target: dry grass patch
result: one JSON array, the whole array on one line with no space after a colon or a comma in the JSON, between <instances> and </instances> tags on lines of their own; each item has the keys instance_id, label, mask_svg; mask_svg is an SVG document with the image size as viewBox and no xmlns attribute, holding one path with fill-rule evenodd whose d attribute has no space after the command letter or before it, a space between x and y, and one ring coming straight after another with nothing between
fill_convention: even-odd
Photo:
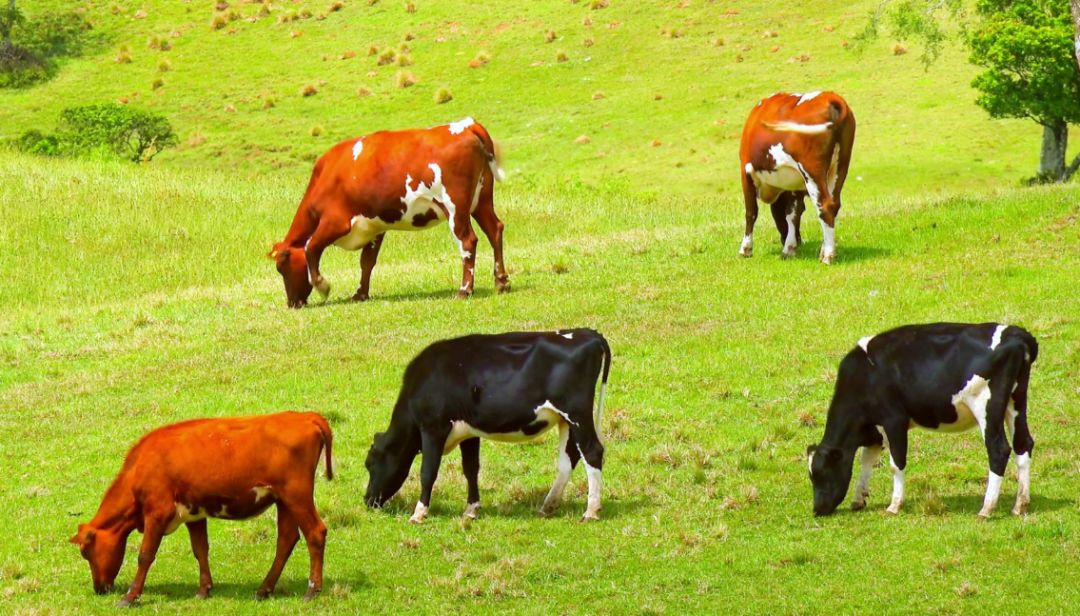
<instances>
[{"instance_id":1,"label":"dry grass patch","mask_svg":"<svg viewBox=\"0 0 1080 616\"><path fill-rule=\"evenodd\" d=\"M387 48L380 54L377 61L377 65L380 66L391 64L395 62L397 58L397 52L393 49Z\"/></svg>"},{"instance_id":2,"label":"dry grass patch","mask_svg":"<svg viewBox=\"0 0 1080 616\"><path fill-rule=\"evenodd\" d=\"M359 86L357 90L357 97L367 97L373 95L373 91L369 88L365 86Z\"/></svg>"},{"instance_id":3,"label":"dry grass patch","mask_svg":"<svg viewBox=\"0 0 1080 616\"><path fill-rule=\"evenodd\" d=\"M318 137L322 135L325 129L320 125L314 125L310 130L310 135L313 137Z\"/></svg>"},{"instance_id":4,"label":"dry grass patch","mask_svg":"<svg viewBox=\"0 0 1080 616\"><path fill-rule=\"evenodd\" d=\"M300 93L302 97L308 97L316 95L318 92L318 87L314 84L306 84L301 88Z\"/></svg>"},{"instance_id":5,"label":"dry grass patch","mask_svg":"<svg viewBox=\"0 0 1080 616\"><path fill-rule=\"evenodd\" d=\"M435 92L434 96L434 100L436 104L443 104L448 102L453 99L453 94L449 89L445 87L441 87Z\"/></svg>"},{"instance_id":6,"label":"dry grass patch","mask_svg":"<svg viewBox=\"0 0 1080 616\"><path fill-rule=\"evenodd\" d=\"M413 64L413 62L410 56L404 53L398 55L397 60L397 65L401 67L409 66Z\"/></svg>"},{"instance_id":7,"label":"dry grass patch","mask_svg":"<svg viewBox=\"0 0 1080 616\"><path fill-rule=\"evenodd\" d=\"M153 79L151 86L151 90L157 90L164 87L165 83L164 79L160 77Z\"/></svg>"},{"instance_id":8,"label":"dry grass patch","mask_svg":"<svg viewBox=\"0 0 1080 616\"><path fill-rule=\"evenodd\" d=\"M210 28L213 30L219 30L224 28L228 23L228 19L226 14L222 13L217 13L219 14L215 14L210 23Z\"/></svg>"},{"instance_id":9,"label":"dry grass patch","mask_svg":"<svg viewBox=\"0 0 1080 616\"><path fill-rule=\"evenodd\" d=\"M556 61L560 63L567 62L569 58L565 51L559 50L556 55Z\"/></svg>"},{"instance_id":10,"label":"dry grass patch","mask_svg":"<svg viewBox=\"0 0 1080 616\"><path fill-rule=\"evenodd\" d=\"M488 64L490 61L490 56L487 51L482 50L469 62L468 66L471 68L477 68L484 65Z\"/></svg>"},{"instance_id":11,"label":"dry grass patch","mask_svg":"<svg viewBox=\"0 0 1080 616\"><path fill-rule=\"evenodd\" d=\"M399 71L395 76L395 85L399 88L407 88L416 84L418 79L409 71Z\"/></svg>"},{"instance_id":12,"label":"dry grass patch","mask_svg":"<svg viewBox=\"0 0 1080 616\"><path fill-rule=\"evenodd\" d=\"M893 45L892 50L893 55L898 56L905 55L908 51L907 47L901 43L898 42Z\"/></svg>"},{"instance_id":13,"label":"dry grass patch","mask_svg":"<svg viewBox=\"0 0 1080 616\"><path fill-rule=\"evenodd\" d=\"M547 43L551 43L558 37L554 31L547 31L544 36L544 41Z\"/></svg>"}]
</instances>

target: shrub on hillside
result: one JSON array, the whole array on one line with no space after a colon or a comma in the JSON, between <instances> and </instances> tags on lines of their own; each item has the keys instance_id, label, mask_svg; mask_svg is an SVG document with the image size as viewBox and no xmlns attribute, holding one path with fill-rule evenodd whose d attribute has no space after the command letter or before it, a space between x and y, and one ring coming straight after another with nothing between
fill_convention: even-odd
<instances>
[{"instance_id":1,"label":"shrub on hillside","mask_svg":"<svg viewBox=\"0 0 1080 616\"><path fill-rule=\"evenodd\" d=\"M91 40L91 24L77 13L47 13L28 19L12 4L4 4L0 9L0 87L27 87L55 76L58 66L56 60L60 58L80 55Z\"/></svg>"},{"instance_id":2,"label":"shrub on hillside","mask_svg":"<svg viewBox=\"0 0 1080 616\"><path fill-rule=\"evenodd\" d=\"M92 154L121 157L134 162L147 162L167 147L176 146L178 139L167 119L160 115L119 104L111 103L67 108L61 114L55 134L45 134L37 130L30 130L12 142L13 146L22 151L35 154L76 156Z\"/></svg>"}]
</instances>

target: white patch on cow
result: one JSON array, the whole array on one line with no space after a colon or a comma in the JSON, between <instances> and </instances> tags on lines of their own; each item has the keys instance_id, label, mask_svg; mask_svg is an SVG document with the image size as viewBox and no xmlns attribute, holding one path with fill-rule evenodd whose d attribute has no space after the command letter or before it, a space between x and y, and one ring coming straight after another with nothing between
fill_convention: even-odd
<instances>
[{"instance_id":1,"label":"white patch on cow","mask_svg":"<svg viewBox=\"0 0 1080 616\"><path fill-rule=\"evenodd\" d=\"M562 422L559 427L559 437L557 469L557 474L540 510L541 515L550 515L558 506L562 499L564 491L573 469L569 455L566 450L569 438L569 426Z\"/></svg>"},{"instance_id":2,"label":"white patch on cow","mask_svg":"<svg viewBox=\"0 0 1080 616\"><path fill-rule=\"evenodd\" d=\"M785 217L787 224L787 232L782 253L783 256L788 257L794 256L797 248L797 241L795 227L796 212L794 207Z\"/></svg>"},{"instance_id":3,"label":"white patch on cow","mask_svg":"<svg viewBox=\"0 0 1080 616\"><path fill-rule=\"evenodd\" d=\"M369 244L379 235L389 230L422 230L447 220L450 200L442 183L441 170L436 163L428 166L434 170L435 176L430 187L421 180L413 190L411 174L406 176L405 185L405 196L400 198L406 210L397 221L389 223L378 217L370 218L362 215L354 216L350 221L351 227L348 233L335 241L335 245L347 250L358 250ZM429 220L425 226L417 227L413 223L417 216Z\"/></svg>"},{"instance_id":4,"label":"white patch on cow","mask_svg":"<svg viewBox=\"0 0 1080 616\"><path fill-rule=\"evenodd\" d=\"M479 501L474 503L468 503L466 509L463 514L463 518L472 519L477 519L479 514L480 506Z\"/></svg>"},{"instance_id":5,"label":"white patch on cow","mask_svg":"<svg viewBox=\"0 0 1080 616\"><path fill-rule=\"evenodd\" d=\"M830 196L834 193L835 187L838 177L838 161L840 149L840 144L836 144L834 147L832 156L826 178Z\"/></svg>"},{"instance_id":6,"label":"white patch on cow","mask_svg":"<svg viewBox=\"0 0 1080 616\"><path fill-rule=\"evenodd\" d=\"M754 170L753 164L749 162L748 161L744 167L744 172L747 174L753 174Z\"/></svg>"},{"instance_id":7,"label":"white patch on cow","mask_svg":"<svg viewBox=\"0 0 1080 616\"><path fill-rule=\"evenodd\" d=\"M414 510L414 514L410 517L409 522L415 524L419 524L423 523L427 516L429 508L419 501L418 501Z\"/></svg>"},{"instance_id":8,"label":"white patch on cow","mask_svg":"<svg viewBox=\"0 0 1080 616\"><path fill-rule=\"evenodd\" d=\"M869 484L874 466L878 463L882 452L882 446L867 446L862 448L860 475L855 488L855 493L851 503L852 509L861 509L865 506L867 497L869 496Z\"/></svg>"},{"instance_id":9,"label":"white patch on cow","mask_svg":"<svg viewBox=\"0 0 1080 616\"><path fill-rule=\"evenodd\" d=\"M816 452L810 452L808 455L808 470L810 474L811 478L813 475L812 469L813 465L813 461L815 453Z\"/></svg>"},{"instance_id":10,"label":"white patch on cow","mask_svg":"<svg viewBox=\"0 0 1080 616\"><path fill-rule=\"evenodd\" d=\"M836 254L835 239L835 227L827 224L824 220L819 218L821 224L823 240L820 252L821 261L825 263L831 263Z\"/></svg>"},{"instance_id":11,"label":"white patch on cow","mask_svg":"<svg viewBox=\"0 0 1080 616\"><path fill-rule=\"evenodd\" d=\"M542 412L549 410L559 415L567 422L575 426L580 425L576 422L572 421L566 413L553 405L550 400L547 400L534 411L538 418L539 418Z\"/></svg>"},{"instance_id":12,"label":"white patch on cow","mask_svg":"<svg viewBox=\"0 0 1080 616\"><path fill-rule=\"evenodd\" d=\"M988 518L996 507L1000 493L1003 476L997 474L990 470L988 474L987 488L982 509L978 514L979 517Z\"/></svg>"},{"instance_id":13,"label":"white patch on cow","mask_svg":"<svg viewBox=\"0 0 1080 616\"><path fill-rule=\"evenodd\" d=\"M1030 501L1030 482L1031 458L1030 453L1021 454L1016 456L1017 471L1018 477L1018 488L1016 502L1013 511L1013 515L1022 515L1026 513L1028 505Z\"/></svg>"},{"instance_id":14,"label":"white patch on cow","mask_svg":"<svg viewBox=\"0 0 1080 616\"><path fill-rule=\"evenodd\" d=\"M165 530L165 534L170 534L176 530L180 525L205 519L208 514L200 508L193 508L178 502L175 506L175 514Z\"/></svg>"},{"instance_id":15,"label":"white patch on cow","mask_svg":"<svg viewBox=\"0 0 1080 616\"><path fill-rule=\"evenodd\" d=\"M956 410L957 420L951 424L940 424L935 430L941 432L957 432L967 430L978 424L981 433L985 434L986 414L986 409L991 396L990 381L975 373L969 380L962 389L952 396L951 402Z\"/></svg>"},{"instance_id":16,"label":"white patch on cow","mask_svg":"<svg viewBox=\"0 0 1080 616\"><path fill-rule=\"evenodd\" d=\"M359 156L363 149L363 145L362 138L356 139L356 141L352 149L352 152L354 161L358 159Z\"/></svg>"},{"instance_id":17,"label":"white patch on cow","mask_svg":"<svg viewBox=\"0 0 1080 616\"><path fill-rule=\"evenodd\" d=\"M497 181L504 181L506 176L504 171L498 164L497 160L493 158L489 160L489 166L492 172L493 176Z\"/></svg>"},{"instance_id":18,"label":"white patch on cow","mask_svg":"<svg viewBox=\"0 0 1080 616\"><path fill-rule=\"evenodd\" d=\"M858 342L858 346L862 348L865 353L869 354L868 347L870 342L874 336L867 336L860 338Z\"/></svg>"},{"instance_id":19,"label":"white patch on cow","mask_svg":"<svg viewBox=\"0 0 1080 616\"><path fill-rule=\"evenodd\" d=\"M460 134L467 128L476 123L472 117L466 117L458 121L450 123L448 127L451 134Z\"/></svg>"},{"instance_id":20,"label":"white patch on cow","mask_svg":"<svg viewBox=\"0 0 1080 616\"><path fill-rule=\"evenodd\" d=\"M768 152L775 162L773 171L759 170L755 171L753 175L762 183L784 190L793 191L798 191L806 189L805 175L799 163L788 153L784 149L780 142L770 147Z\"/></svg>"},{"instance_id":21,"label":"white patch on cow","mask_svg":"<svg viewBox=\"0 0 1080 616\"><path fill-rule=\"evenodd\" d=\"M1002 335L1005 330L1008 326L999 324L996 328L992 336L990 347L991 350L995 350L998 345L1000 344Z\"/></svg>"},{"instance_id":22,"label":"white patch on cow","mask_svg":"<svg viewBox=\"0 0 1080 616\"><path fill-rule=\"evenodd\" d=\"M763 123L766 127L775 132L790 132L808 135L815 135L824 133L829 130L833 123L828 122L817 124L805 124L789 121L780 121L773 123L767 122Z\"/></svg>"},{"instance_id":23,"label":"white patch on cow","mask_svg":"<svg viewBox=\"0 0 1080 616\"><path fill-rule=\"evenodd\" d=\"M589 464L579 446L579 453L585 466L588 483L588 497L586 513L583 516L583 520L594 520L599 519L599 512L601 507L602 474L601 469L593 467Z\"/></svg>"},{"instance_id":24,"label":"white patch on cow","mask_svg":"<svg viewBox=\"0 0 1080 616\"><path fill-rule=\"evenodd\" d=\"M529 442L537 439L556 425L569 420L567 415L547 401L535 409L537 421L543 421L546 425L536 433L529 435L520 430L506 433L489 433L481 430L462 420L452 420L451 425L451 431L444 444L444 453L449 453L464 440L475 437L499 442L516 443Z\"/></svg>"},{"instance_id":25,"label":"white patch on cow","mask_svg":"<svg viewBox=\"0 0 1080 616\"><path fill-rule=\"evenodd\" d=\"M743 239L740 246L739 253L740 255L748 257L752 255L753 245L753 240L751 234L746 234Z\"/></svg>"},{"instance_id":26,"label":"white patch on cow","mask_svg":"<svg viewBox=\"0 0 1080 616\"><path fill-rule=\"evenodd\" d=\"M270 487L266 486L256 486L251 489L255 494L255 502L256 504L268 496L272 496L272 492Z\"/></svg>"},{"instance_id":27,"label":"white patch on cow","mask_svg":"<svg viewBox=\"0 0 1080 616\"><path fill-rule=\"evenodd\" d=\"M821 91L814 91L801 95L796 105L797 106L809 101L821 94Z\"/></svg>"},{"instance_id":28,"label":"white patch on cow","mask_svg":"<svg viewBox=\"0 0 1080 616\"><path fill-rule=\"evenodd\" d=\"M893 489L891 503L887 509L887 513L898 514L903 502L904 494L904 471L896 466L890 452L890 465L893 476Z\"/></svg>"},{"instance_id":29,"label":"white patch on cow","mask_svg":"<svg viewBox=\"0 0 1080 616\"><path fill-rule=\"evenodd\" d=\"M572 332L562 333L557 332L558 334L559 335L567 339L573 339L573 334Z\"/></svg>"},{"instance_id":30,"label":"white patch on cow","mask_svg":"<svg viewBox=\"0 0 1080 616\"><path fill-rule=\"evenodd\" d=\"M470 213L475 212L479 202L479 198L483 187L484 180L484 176L482 174L479 178L475 188L470 206Z\"/></svg>"}]
</instances>

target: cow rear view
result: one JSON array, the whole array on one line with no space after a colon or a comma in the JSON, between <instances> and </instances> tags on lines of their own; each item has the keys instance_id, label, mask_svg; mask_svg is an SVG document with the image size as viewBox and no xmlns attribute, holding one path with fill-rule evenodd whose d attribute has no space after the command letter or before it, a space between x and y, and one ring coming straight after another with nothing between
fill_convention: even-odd
<instances>
[{"instance_id":1,"label":"cow rear view","mask_svg":"<svg viewBox=\"0 0 1080 616\"><path fill-rule=\"evenodd\" d=\"M193 420L162 427L147 434L128 452L121 470L108 489L96 515L71 538L90 565L94 588L99 594L110 592L123 562L127 538L135 529L143 533L135 578L119 605L131 605L142 594L146 577L163 537L186 524L200 571L198 598L208 598L212 585L208 561L207 518L245 519L257 516L274 504L277 508L277 551L273 564L255 596L261 600L272 592L301 532L307 543L311 560L306 601L314 597L322 588L326 528L315 507L313 492L316 466L324 453L327 479L332 479L332 432L326 420L318 414L288 412L264 416Z\"/></svg>"}]
</instances>

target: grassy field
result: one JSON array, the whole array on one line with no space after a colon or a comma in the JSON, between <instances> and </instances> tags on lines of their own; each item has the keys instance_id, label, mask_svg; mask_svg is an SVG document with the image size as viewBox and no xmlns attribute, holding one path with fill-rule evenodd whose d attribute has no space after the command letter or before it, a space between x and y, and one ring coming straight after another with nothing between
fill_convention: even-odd
<instances>
[{"instance_id":1,"label":"grassy field","mask_svg":"<svg viewBox=\"0 0 1080 616\"><path fill-rule=\"evenodd\" d=\"M309 7L317 16L329 3L283 3L268 18L210 30L210 4L146 2L144 20L94 3L87 12L106 37L101 49L68 63L55 81L23 92L0 92L0 134L47 125L64 106L133 96L172 118L187 144L143 167L100 161L54 161L0 152L0 426L0 613L109 613L118 597L94 597L86 565L66 539L93 514L129 445L148 429L184 418L309 409L326 413L335 428L336 480L317 482L317 503L329 527L325 592L310 609L321 612L422 613L485 611L528 613L906 613L1073 612L1080 596L1070 577L1080 556L1075 401L1080 391L1080 190L1075 186L1017 189L1034 168L1039 133L1031 122L990 122L971 104L970 71L957 49L925 73L913 55L894 57L885 42L859 57L844 49L871 4L803 3L801 19L781 18L769 7L729 3L619 2L592 12L586 2L419 2L413 14L400 2L353 2L326 17L278 24L276 15ZM555 438L530 445L482 445L482 518L463 526L465 488L457 453L446 459L426 525L406 524L419 488L414 476L385 510L364 507L364 457L374 432L385 428L405 363L430 341L463 333L571 327L597 327L612 343L614 358L604 430L607 446L603 520L581 526L586 480L578 469L559 516L544 520L534 514L555 474ZM868 511L813 518L804 447L819 440L837 363L859 338L905 322L1000 320L1028 327L1042 344L1031 382L1031 426L1036 442L1030 516L1008 516L1016 477L1011 463L997 516L978 523L987 459L977 435L913 434L904 512L886 517L889 470L877 470ZM505 145L510 179L498 187L495 206L505 221L512 293L494 296L490 277L479 277L474 299L453 301L461 269L448 229L388 236L365 305L344 302L358 278L358 255L329 250L322 270L335 288L329 303L290 312L266 251L287 229L314 156L340 137L386 127L434 124L465 115L477 117ZM838 227L839 262L827 268L816 261L821 234L809 216L799 257L785 262L767 214L760 222L754 259L736 258L743 223L735 152L743 115L761 95L818 86L842 92L860 118L854 162ZM294 613L306 586L307 554L298 547L271 602L257 605L251 598L273 557L274 519L269 515L247 523L211 522L212 600L196 602L197 568L182 531L166 539L149 576L142 609L168 613ZM410 31L413 66L376 67L367 47L397 47ZM146 49L147 36L181 31L169 53ZM420 83L402 91L391 86L398 70L412 70ZM135 569L136 534L117 584L127 586ZM173 64L160 90L149 89L163 57ZM444 84L456 97L441 107L431 97ZM121 44L132 48L133 64L112 62ZM489 271L491 249L481 241L478 271ZM466 65L483 48L493 60L479 69ZM322 80L318 95L303 98L298 88Z\"/></svg>"}]
</instances>

